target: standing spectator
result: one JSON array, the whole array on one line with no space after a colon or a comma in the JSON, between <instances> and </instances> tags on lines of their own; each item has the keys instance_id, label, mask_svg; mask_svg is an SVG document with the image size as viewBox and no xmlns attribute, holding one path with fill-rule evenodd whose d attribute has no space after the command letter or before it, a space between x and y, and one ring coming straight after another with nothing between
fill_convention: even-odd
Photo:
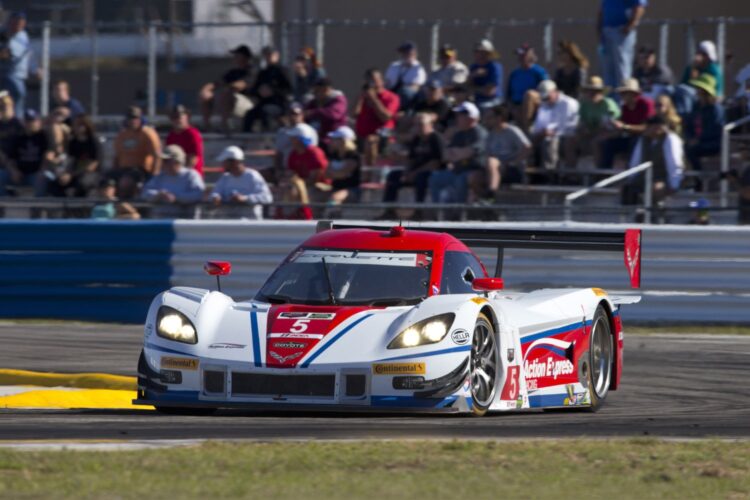
<instances>
[{"instance_id":1,"label":"standing spectator","mask_svg":"<svg viewBox=\"0 0 750 500\"><path fill-rule=\"evenodd\" d=\"M647 120L655 114L654 102L642 95L638 81L632 78L625 81L622 86L616 89L621 99L621 119L612 121L612 128L602 145L602 168L612 169L617 155L625 155L629 158L636 141L645 130Z\"/></svg>"},{"instance_id":2,"label":"standing spectator","mask_svg":"<svg viewBox=\"0 0 750 500\"><path fill-rule=\"evenodd\" d=\"M385 88L383 77L379 70L372 68L365 72L365 81L354 111L356 116L355 131L360 142L360 147L364 154L364 165L374 165L379 152L384 149L388 141L392 137L395 126L395 118L400 106L400 100L398 95Z\"/></svg>"},{"instance_id":3,"label":"standing spectator","mask_svg":"<svg viewBox=\"0 0 750 500\"><path fill-rule=\"evenodd\" d=\"M489 40L484 39L475 44L474 52L475 61L470 67L469 81L474 91L475 101L478 106L489 106L500 103L503 99L503 90L502 86L503 78L503 67L497 60L498 58L493 45Z\"/></svg>"},{"instance_id":4,"label":"standing spectator","mask_svg":"<svg viewBox=\"0 0 750 500\"><path fill-rule=\"evenodd\" d=\"M330 141L328 149L328 167L326 171L326 179L330 182L331 190L328 202L333 205L338 205L349 199L357 200L359 197L361 160L356 147L356 136L353 130L347 126L343 126L328 134Z\"/></svg>"},{"instance_id":5,"label":"standing spectator","mask_svg":"<svg viewBox=\"0 0 750 500\"><path fill-rule=\"evenodd\" d=\"M655 113L663 118L668 128L679 136L682 136L683 132L683 124L682 119L676 110L671 98L666 94L660 94L655 101Z\"/></svg>"},{"instance_id":6,"label":"standing spectator","mask_svg":"<svg viewBox=\"0 0 750 500\"><path fill-rule=\"evenodd\" d=\"M467 82L469 71L466 65L457 59L457 52L455 48L449 44L445 44L440 49L438 55L439 67L429 74L428 82L439 82L442 88L449 92L456 86L465 84Z\"/></svg>"},{"instance_id":7,"label":"standing spectator","mask_svg":"<svg viewBox=\"0 0 750 500\"><path fill-rule=\"evenodd\" d=\"M424 94L417 102L414 108L415 113L430 113L434 115L436 128L440 131L445 130L447 123L448 116L450 112L450 106L445 96L441 83L437 80L431 80L424 86Z\"/></svg>"},{"instance_id":8,"label":"standing spectator","mask_svg":"<svg viewBox=\"0 0 750 500\"><path fill-rule=\"evenodd\" d=\"M638 80L641 88L646 96L653 100L666 91L673 85L673 77L671 69L658 63L656 51L654 48L645 46L640 48L638 52L637 63L633 76Z\"/></svg>"},{"instance_id":9,"label":"standing spectator","mask_svg":"<svg viewBox=\"0 0 750 500\"><path fill-rule=\"evenodd\" d=\"M393 170L387 176L383 203L392 203L397 201L399 189L412 185L415 189L415 200L419 203L425 202L430 176L442 167L445 153L445 146L443 138L435 129L434 124L435 120L434 115L427 113L417 113L414 118L414 125L416 133L407 146L406 168L402 170ZM394 220L397 216L395 210L389 208L378 218L384 220ZM423 215L418 213L416 217Z\"/></svg>"},{"instance_id":10,"label":"standing spectator","mask_svg":"<svg viewBox=\"0 0 750 500\"><path fill-rule=\"evenodd\" d=\"M70 163L71 180L70 184L73 189L73 195L80 197L88 196L95 190L100 178L99 172L100 158L100 141L91 119L86 115L78 115L73 119L72 133L67 152Z\"/></svg>"},{"instance_id":11,"label":"standing spectator","mask_svg":"<svg viewBox=\"0 0 750 500\"><path fill-rule=\"evenodd\" d=\"M656 115L648 119L645 132L637 141L630 160L629 167L632 168L646 162L652 162L654 202L659 202L678 190L682 180L684 169L684 152L682 139L668 128L667 124L661 116ZM642 182L636 182L626 186L637 193L642 192ZM634 204L638 201L633 196L628 200L626 195L626 201Z\"/></svg>"},{"instance_id":12,"label":"standing spectator","mask_svg":"<svg viewBox=\"0 0 750 500\"><path fill-rule=\"evenodd\" d=\"M470 102L464 102L461 106L453 109L457 114L458 129L454 134L444 153L447 169L433 172L429 179L429 188L433 202L454 203L465 203L470 200L471 194L482 190L479 180L486 161L485 157L487 137L487 131L479 124L480 112L476 105Z\"/></svg>"},{"instance_id":13,"label":"standing spectator","mask_svg":"<svg viewBox=\"0 0 750 500\"><path fill-rule=\"evenodd\" d=\"M721 140L724 122L724 110L717 102L716 82L709 74L702 74L688 83L697 90L698 100L696 106L686 121L685 133L687 142L686 155L693 169L698 171L702 171L702 158L716 156L721 152Z\"/></svg>"},{"instance_id":14,"label":"standing spectator","mask_svg":"<svg viewBox=\"0 0 750 500\"><path fill-rule=\"evenodd\" d=\"M630 78L632 73L637 34L636 30L644 14L648 0L602 0L598 16L598 27L602 53L602 69L605 82L608 86L613 87Z\"/></svg>"},{"instance_id":15,"label":"standing spectator","mask_svg":"<svg viewBox=\"0 0 750 500\"><path fill-rule=\"evenodd\" d=\"M275 171L279 176L287 166L289 155L292 149L292 144L291 137L295 131L299 131L300 134L310 140L311 144L317 146L319 142L319 137L317 131L311 126L304 121L304 112L301 104L294 102L288 108L282 117L282 127L277 130L275 140L275 156L274 163Z\"/></svg>"},{"instance_id":16,"label":"standing spectator","mask_svg":"<svg viewBox=\"0 0 750 500\"><path fill-rule=\"evenodd\" d=\"M388 89L399 96L400 102L400 109L405 110L410 109L414 99L420 88L426 82L426 73L424 68L418 59L417 45L411 41L405 41L398 47L399 59L390 64L385 73L385 84Z\"/></svg>"},{"instance_id":17,"label":"standing spectator","mask_svg":"<svg viewBox=\"0 0 750 500\"><path fill-rule=\"evenodd\" d=\"M542 103L538 111L532 130L532 137L542 166L548 170L557 169L561 145L566 152L566 145L560 144L574 137L579 120L579 102L561 92L557 87L554 81L547 80L539 84L538 90ZM566 166L572 166L573 158L565 158Z\"/></svg>"},{"instance_id":18,"label":"standing spectator","mask_svg":"<svg viewBox=\"0 0 750 500\"><path fill-rule=\"evenodd\" d=\"M329 133L347 124L348 119L347 115L348 103L346 96L340 91L335 89L330 79L326 78L320 78L315 83L313 87L313 99L307 103L304 109L304 118L318 133L320 137L327 137Z\"/></svg>"},{"instance_id":19,"label":"standing spectator","mask_svg":"<svg viewBox=\"0 0 750 500\"><path fill-rule=\"evenodd\" d=\"M161 143L158 135L152 127L144 124L141 107L131 106L126 113L124 126L114 140L114 168L111 174L118 181L118 197L128 199L136 196L138 187L144 182L159 172L160 167Z\"/></svg>"},{"instance_id":20,"label":"standing spectator","mask_svg":"<svg viewBox=\"0 0 750 500\"><path fill-rule=\"evenodd\" d=\"M272 47L264 47L262 54L266 65L260 71L250 93L253 97L255 104L253 108L246 113L244 123L244 131L249 132L254 131L256 122L261 121L261 131L274 130L274 122L279 119L287 105L292 91L292 84L286 68L280 63L280 52Z\"/></svg>"},{"instance_id":21,"label":"standing spectator","mask_svg":"<svg viewBox=\"0 0 750 500\"><path fill-rule=\"evenodd\" d=\"M554 80L559 89L565 94L576 99L579 99L582 87L586 81L589 67L589 62L577 44L571 41L561 40L558 44L558 67L555 72Z\"/></svg>"},{"instance_id":22,"label":"standing spectator","mask_svg":"<svg viewBox=\"0 0 750 500\"><path fill-rule=\"evenodd\" d=\"M298 102L303 103L307 103L312 97L313 86L319 80L325 77L325 71L320 63L314 50L307 46L302 49L297 57L296 57L292 67L293 79L293 99Z\"/></svg>"},{"instance_id":23,"label":"standing spectator","mask_svg":"<svg viewBox=\"0 0 750 500\"><path fill-rule=\"evenodd\" d=\"M598 76L591 76L583 87L583 98L580 105L580 120L575 139L575 153L580 152L585 155L593 153L594 165L598 167L602 164L600 143L606 135L607 131L611 130L615 121L620 119L621 113L620 108L615 101L606 95L610 90L605 86L602 78Z\"/></svg>"},{"instance_id":24,"label":"standing spectator","mask_svg":"<svg viewBox=\"0 0 750 500\"><path fill-rule=\"evenodd\" d=\"M523 183L525 176L525 162L532 148L530 142L520 128L510 123L510 108L506 103L492 109L488 117L489 122L492 127L487 140L487 161L486 165L487 187L490 196L494 198L502 183L508 184Z\"/></svg>"},{"instance_id":25,"label":"standing spectator","mask_svg":"<svg viewBox=\"0 0 750 500\"><path fill-rule=\"evenodd\" d=\"M9 177L9 160L11 153L11 149L17 137L23 133L24 129L23 123L15 115L15 110L12 99L7 91L0 91L0 184L3 178L7 181ZM0 196L5 196L4 183L0 188Z\"/></svg>"},{"instance_id":26,"label":"standing spectator","mask_svg":"<svg viewBox=\"0 0 750 500\"><path fill-rule=\"evenodd\" d=\"M526 93L530 90L535 90L542 81L549 79L547 72L537 62L537 57L535 51L530 45L525 43L515 50L519 60L519 67L513 70L510 74L507 85L507 97L513 107L517 109L521 107Z\"/></svg>"},{"instance_id":27,"label":"standing spectator","mask_svg":"<svg viewBox=\"0 0 750 500\"><path fill-rule=\"evenodd\" d=\"M25 108L26 90L26 82L29 72L29 64L32 51L28 35L25 29L26 25L26 17L25 13L17 11L11 13L8 19L5 30L0 36L0 88L9 92L15 104L15 110L16 116L22 116Z\"/></svg>"},{"instance_id":28,"label":"standing spectator","mask_svg":"<svg viewBox=\"0 0 750 500\"><path fill-rule=\"evenodd\" d=\"M43 196L47 194L48 179L45 174L48 163L53 161L55 157L54 152L50 150L48 138L43 128L41 119L35 110L27 110L24 116L24 128L23 133L16 137L10 148L9 163L6 175L0 178L0 193L5 193L7 184L18 186L33 186L35 196Z\"/></svg>"},{"instance_id":29,"label":"standing spectator","mask_svg":"<svg viewBox=\"0 0 750 500\"><path fill-rule=\"evenodd\" d=\"M300 203L304 205L298 209L293 217L308 220L312 219L312 211L308 205L312 201L319 201L322 197L322 192L331 190L325 176L325 172L328 166L328 159L320 148L312 144L311 140L302 133L298 128L290 133L292 149L289 155L285 175L279 187L282 193L282 201ZM283 211L277 212L277 217L282 217Z\"/></svg>"},{"instance_id":30,"label":"standing spectator","mask_svg":"<svg viewBox=\"0 0 750 500\"><path fill-rule=\"evenodd\" d=\"M237 209L228 211L229 214L237 214L247 217L248 213L240 208L252 205L251 218L258 219L263 219L263 208L261 204L268 204L273 202L273 197L268 185L260 173L255 170L244 165L245 156L242 150L236 146L229 146L217 157L217 161L222 162L225 172L215 184L209 199L215 206L227 206Z\"/></svg>"},{"instance_id":31,"label":"standing spectator","mask_svg":"<svg viewBox=\"0 0 750 500\"><path fill-rule=\"evenodd\" d=\"M85 108L79 101L70 95L70 90L69 83L64 80L59 80L54 85L52 89L52 96L51 103L53 109L62 109L65 113L64 120L67 125L71 125L73 120L76 116L85 114Z\"/></svg>"},{"instance_id":32,"label":"standing spectator","mask_svg":"<svg viewBox=\"0 0 750 500\"><path fill-rule=\"evenodd\" d=\"M723 96L724 88L724 80L721 68L718 62L718 55L715 43L709 40L705 40L700 43L691 64L686 67L683 73L681 83L692 86L691 81L699 78L703 75L708 75L714 79L715 83L715 95L719 98Z\"/></svg>"},{"instance_id":33,"label":"standing spectator","mask_svg":"<svg viewBox=\"0 0 750 500\"><path fill-rule=\"evenodd\" d=\"M230 117L242 118L254 106L247 94L252 76L252 53L247 45L241 45L230 51L233 58L233 67L223 74L218 81L206 84L200 89L199 98L204 130L211 130L211 117L214 112L218 113L220 117L222 130L226 132L230 130Z\"/></svg>"},{"instance_id":34,"label":"standing spectator","mask_svg":"<svg viewBox=\"0 0 750 500\"><path fill-rule=\"evenodd\" d=\"M186 167L186 154L179 145L174 144L166 147L161 156L163 161L161 172L150 179L144 186L142 196L145 200L158 205L153 212L153 216L160 218L193 218L195 210L194 204L202 199L205 186L202 178L196 170Z\"/></svg>"},{"instance_id":35,"label":"standing spectator","mask_svg":"<svg viewBox=\"0 0 750 500\"><path fill-rule=\"evenodd\" d=\"M204 147L202 135L199 130L190 124L190 112L184 105L178 105L173 108L170 117L172 128L168 134L166 140L166 145L178 145L182 149L186 156L185 166L193 169L203 178L204 156Z\"/></svg>"},{"instance_id":36,"label":"standing spectator","mask_svg":"<svg viewBox=\"0 0 750 500\"><path fill-rule=\"evenodd\" d=\"M120 202L116 196L116 182L112 179L103 179L99 182L97 199L104 202L99 202L92 208L91 215L91 219L108 220L116 219L121 220L138 220L141 218L139 213L133 206L126 202Z\"/></svg>"}]
</instances>

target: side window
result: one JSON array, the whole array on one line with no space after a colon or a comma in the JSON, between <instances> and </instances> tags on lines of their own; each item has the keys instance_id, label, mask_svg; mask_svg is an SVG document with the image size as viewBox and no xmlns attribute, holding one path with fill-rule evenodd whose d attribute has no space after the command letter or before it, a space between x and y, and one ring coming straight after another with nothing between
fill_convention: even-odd
<instances>
[{"instance_id":1,"label":"side window","mask_svg":"<svg viewBox=\"0 0 750 500\"><path fill-rule=\"evenodd\" d=\"M441 283L440 294L453 294L472 293L471 282L476 277L483 277L484 273L480 264L474 255L466 252L450 251L445 253Z\"/></svg>"}]
</instances>

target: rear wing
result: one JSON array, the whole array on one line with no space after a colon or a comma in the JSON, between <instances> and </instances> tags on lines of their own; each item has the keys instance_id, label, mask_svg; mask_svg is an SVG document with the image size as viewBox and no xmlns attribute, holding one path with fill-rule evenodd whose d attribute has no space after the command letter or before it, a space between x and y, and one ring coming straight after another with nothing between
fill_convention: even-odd
<instances>
[{"instance_id":1,"label":"rear wing","mask_svg":"<svg viewBox=\"0 0 750 500\"><path fill-rule=\"evenodd\" d=\"M641 253L642 235L640 229L627 229L623 231L594 231L526 229L492 229L465 227L418 226L411 229L449 234L471 247L497 248L496 277L502 277L504 252L505 248L530 249L542 249L582 251L623 252L626 269L629 274L631 287L640 289L641 275ZM357 228L379 230L388 230L389 226L348 223L342 223L330 221L318 221L317 232L332 229L350 229Z\"/></svg>"}]
</instances>

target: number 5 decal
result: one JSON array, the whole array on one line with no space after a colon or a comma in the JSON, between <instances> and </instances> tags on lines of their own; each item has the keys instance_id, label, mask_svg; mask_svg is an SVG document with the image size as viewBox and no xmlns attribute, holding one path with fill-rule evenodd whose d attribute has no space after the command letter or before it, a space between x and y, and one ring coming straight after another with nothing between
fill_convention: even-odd
<instances>
[{"instance_id":1,"label":"number 5 decal","mask_svg":"<svg viewBox=\"0 0 750 500\"><path fill-rule=\"evenodd\" d=\"M516 400L519 393L519 382L520 366L509 366L507 369L507 373L504 386L500 398L502 400Z\"/></svg>"},{"instance_id":2,"label":"number 5 decal","mask_svg":"<svg viewBox=\"0 0 750 500\"><path fill-rule=\"evenodd\" d=\"M293 333L301 333L306 331L308 327L311 320L307 319L297 319L289 330Z\"/></svg>"}]
</instances>

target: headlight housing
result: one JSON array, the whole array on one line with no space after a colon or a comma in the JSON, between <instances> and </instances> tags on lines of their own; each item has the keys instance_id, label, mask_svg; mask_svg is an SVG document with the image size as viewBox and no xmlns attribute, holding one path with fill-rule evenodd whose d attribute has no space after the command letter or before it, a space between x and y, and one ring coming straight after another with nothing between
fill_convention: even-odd
<instances>
[{"instance_id":1,"label":"headlight housing","mask_svg":"<svg viewBox=\"0 0 750 500\"><path fill-rule=\"evenodd\" d=\"M415 347L437 343L443 340L447 334L455 318L455 314L448 313L431 317L418 322L404 330L391 341L387 348L391 349Z\"/></svg>"},{"instance_id":2,"label":"headlight housing","mask_svg":"<svg viewBox=\"0 0 750 500\"><path fill-rule=\"evenodd\" d=\"M167 306L162 306L159 310L157 316L157 335L163 338L187 344L197 344L197 333L195 328L191 321L183 314L175 309Z\"/></svg>"}]
</instances>

